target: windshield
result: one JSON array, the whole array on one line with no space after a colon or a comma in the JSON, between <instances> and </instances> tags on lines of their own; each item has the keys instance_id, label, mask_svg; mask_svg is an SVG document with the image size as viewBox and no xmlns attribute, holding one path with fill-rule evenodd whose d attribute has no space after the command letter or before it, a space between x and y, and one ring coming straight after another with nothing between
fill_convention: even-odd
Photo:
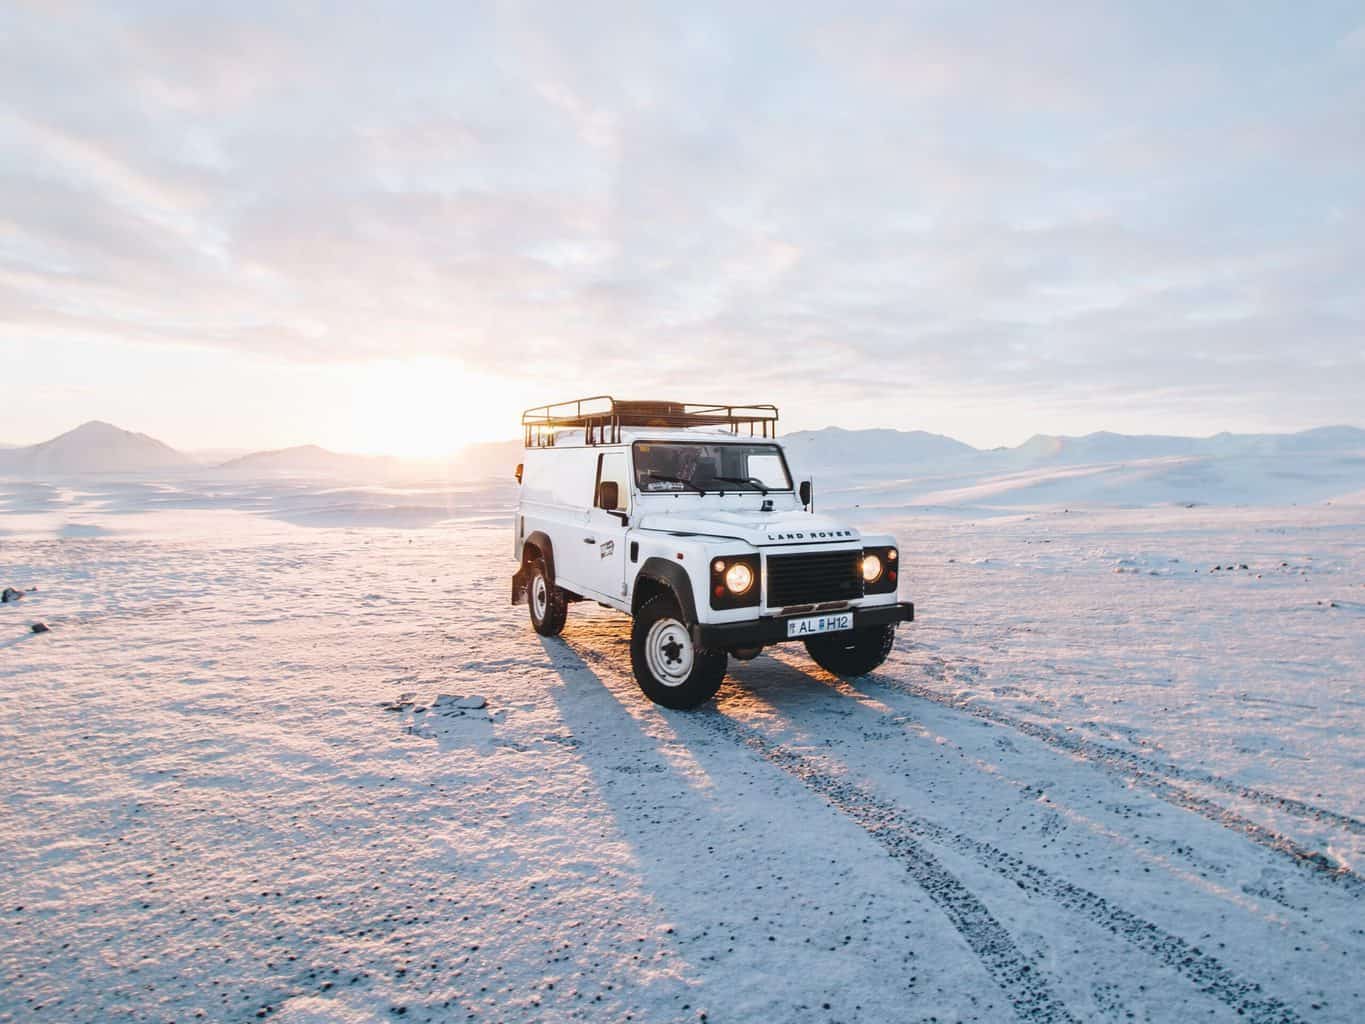
<instances>
[{"instance_id":1,"label":"windshield","mask_svg":"<svg viewBox=\"0 0 1365 1024\"><path fill-rule=\"evenodd\" d=\"M788 491L792 489L791 481L780 447L770 444L756 444L692 442L637 442L634 446L634 465L638 489L643 493L691 493Z\"/></svg>"}]
</instances>

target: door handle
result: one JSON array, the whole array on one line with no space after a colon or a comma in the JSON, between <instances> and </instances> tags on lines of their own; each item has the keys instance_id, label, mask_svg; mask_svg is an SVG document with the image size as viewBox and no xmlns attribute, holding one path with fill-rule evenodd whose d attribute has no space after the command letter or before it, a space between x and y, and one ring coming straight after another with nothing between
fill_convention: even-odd
<instances>
[{"instance_id":1,"label":"door handle","mask_svg":"<svg viewBox=\"0 0 1365 1024\"><path fill-rule=\"evenodd\" d=\"M595 538L589 537L584 537L584 543L589 544L596 544Z\"/></svg>"}]
</instances>

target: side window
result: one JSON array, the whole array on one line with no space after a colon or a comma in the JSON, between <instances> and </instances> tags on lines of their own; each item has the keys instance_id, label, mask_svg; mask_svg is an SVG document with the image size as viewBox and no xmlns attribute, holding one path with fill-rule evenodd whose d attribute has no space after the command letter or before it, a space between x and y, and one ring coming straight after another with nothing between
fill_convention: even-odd
<instances>
[{"instance_id":1,"label":"side window","mask_svg":"<svg viewBox=\"0 0 1365 1024\"><path fill-rule=\"evenodd\" d=\"M617 484L618 496L617 503L614 510L629 511L630 493L626 455L622 452L601 453L599 459L597 483L594 500L595 507L602 507L601 496L601 483L609 481Z\"/></svg>"}]
</instances>

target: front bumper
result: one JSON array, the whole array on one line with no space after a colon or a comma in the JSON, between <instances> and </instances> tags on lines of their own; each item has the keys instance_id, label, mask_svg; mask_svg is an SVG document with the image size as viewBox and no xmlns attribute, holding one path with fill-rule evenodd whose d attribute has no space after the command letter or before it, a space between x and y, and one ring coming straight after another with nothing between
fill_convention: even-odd
<instances>
[{"instance_id":1,"label":"front bumper","mask_svg":"<svg viewBox=\"0 0 1365 1024\"><path fill-rule=\"evenodd\" d=\"M700 648L711 650L724 650L762 646L792 640L787 634L787 622L793 618L803 618L814 612L801 615L781 617L766 617L739 622L719 624L695 624L691 629L693 643ZM854 630L915 620L913 602L853 608Z\"/></svg>"}]
</instances>

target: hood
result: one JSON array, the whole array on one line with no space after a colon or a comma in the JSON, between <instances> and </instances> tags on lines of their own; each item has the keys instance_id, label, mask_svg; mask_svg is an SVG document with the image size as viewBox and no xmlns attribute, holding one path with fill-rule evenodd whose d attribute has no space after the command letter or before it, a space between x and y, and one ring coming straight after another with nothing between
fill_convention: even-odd
<instances>
[{"instance_id":1,"label":"hood","mask_svg":"<svg viewBox=\"0 0 1365 1024\"><path fill-rule=\"evenodd\" d=\"M859 542L861 533L849 525L829 517L798 510L762 512L752 510L738 511L693 510L674 513L650 512L640 517L636 525L641 529L739 539L755 547L779 545Z\"/></svg>"}]
</instances>

